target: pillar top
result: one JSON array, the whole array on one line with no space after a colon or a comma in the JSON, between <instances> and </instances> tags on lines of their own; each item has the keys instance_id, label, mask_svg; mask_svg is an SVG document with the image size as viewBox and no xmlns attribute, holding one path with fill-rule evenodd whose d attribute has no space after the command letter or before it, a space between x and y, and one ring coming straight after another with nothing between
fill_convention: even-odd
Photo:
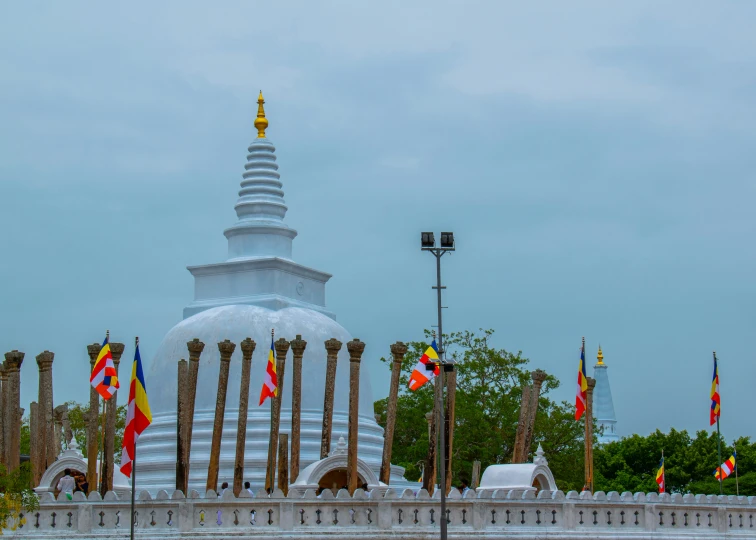
<instances>
[{"instance_id":1,"label":"pillar top","mask_svg":"<svg viewBox=\"0 0 756 540\"><path fill-rule=\"evenodd\" d=\"M275 341L275 345L276 355L278 356L280 355L285 356L290 348L290 344L287 340L283 338L279 338L279 339Z\"/></svg>"},{"instance_id":2,"label":"pillar top","mask_svg":"<svg viewBox=\"0 0 756 540\"><path fill-rule=\"evenodd\" d=\"M302 339L301 335L297 334L295 339L291 341L291 347L295 356L301 357L305 350L308 342Z\"/></svg>"},{"instance_id":3,"label":"pillar top","mask_svg":"<svg viewBox=\"0 0 756 540\"><path fill-rule=\"evenodd\" d=\"M255 341L248 337L241 342L240 346L244 357L247 358L251 357L256 347Z\"/></svg>"},{"instance_id":4,"label":"pillar top","mask_svg":"<svg viewBox=\"0 0 756 540\"><path fill-rule=\"evenodd\" d=\"M540 369L537 369L531 373L532 380L536 383L543 383L544 381L547 377L548 376L546 372Z\"/></svg>"},{"instance_id":5,"label":"pillar top","mask_svg":"<svg viewBox=\"0 0 756 540\"><path fill-rule=\"evenodd\" d=\"M180 365L183 362L185 364L188 362L183 358L181 358L178 362Z\"/></svg>"},{"instance_id":6,"label":"pillar top","mask_svg":"<svg viewBox=\"0 0 756 540\"><path fill-rule=\"evenodd\" d=\"M114 364L118 364L126 346L122 343L114 342L110 342L110 348L113 358Z\"/></svg>"},{"instance_id":7,"label":"pillar top","mask_svg":"<svg viewBox=\"0 0 756 540\"><path fill-rule=\"evenodd\" d=\"M0 362L0 379L6 379L7 377L7 372L6 367L4 362Z\"/></svg>"},{"instance_id":8,"label":"pillar top","mask_svg":"<svg viewBox=\"0 0 756 540\"><path fill-rule=\"evenodd\" d=\"M5 366L6 372L10 373L15 371L19 371L22 363L25 356L25 353L16 350L12 350L12 351L5 353Z\"/></svg>"},{"instance_id":9,"label":"pillar top","mask_svg":"<svg viewBox=\"0 0 756 540\"><path fill-rule=\"evenodd\" d=\"M96 360L102 347L102 345L98 343L93 343L87 346L87 352L90 358L90 363L94 363Z\"/></svg>"},{"instance_id":10,"label":"pillar top","mask_svg":"<svg viewBox=\"0 0 756 540\"><path fill-rule=\"evenodd\" d=\"M590 377L586 377L588 389L589 392L592 392L596 384L596 380L595 379Z\"/></svg>"},{"instance_id":11,"label":"pillar top","mask_svg":"<svg viewBox=\"0 0 756 540\"><path fill-rule=\"evenodd\" d=\"M390 346L390 350L393 356L395 362L401 362L408 349L407 345L400 341L398 341Z\"/></svg>"},{"instance_id":12,"label":"pillar top","mask_svg":"<svg viewBox=\"0 0 756 540\"><path fill-rule=\"evenodd\" d=\"M221 361L229 362L231 356L236 348L236 344L227 339L218 343L218 349L220 353L220 357Z\"/></svg>"},{"instance_id":13,"label":"pillar top","mask_svg":"<svg viewBox=\"0 0 756 540\"><path fill-rule=\"evenodd\" d=\"M54 358L54 353L46 350L36 356L36 360L38 367L40 371L46 370L51 368Z\"/></svg>"},{"instance_id":14,"label":"pillar top","mask_svg":"<svg viewBox=\"0 0 756 540\"><path fill-rule=\"evenodd\" d=\"M360 362L363 352L365 348L365 343L360 341L358 338L355 338L347 343L347 349L350 355L350 362Z\"/></svg>"},{"instance_id":15,"label":"pillar top","mask_svg":"<svg viewBox=\"0 0 756 540\"><path fill-rule=\"evenodd\" d=\"M205 344L197 338L195 338L187 343L187 346L190 353L190 358L192 354L199 356L204 348Z\"/></svg>"},{"instance_id":16,"label":"pillar top","mask_svg":"<svg viewBox=\"0 0 756 540\"><path fill-rule=\"evenodd\" d=\"M325 347L328 353L335 354L341 350L342 346L342 342L334 338L332 338L325 341Z\"/></svg>"}]
</instances>

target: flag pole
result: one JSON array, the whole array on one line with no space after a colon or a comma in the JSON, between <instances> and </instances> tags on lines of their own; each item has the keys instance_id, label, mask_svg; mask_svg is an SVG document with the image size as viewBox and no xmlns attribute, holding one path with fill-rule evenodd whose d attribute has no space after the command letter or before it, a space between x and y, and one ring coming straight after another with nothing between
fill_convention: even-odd
<instances>
[{"instance_id":1,"label":"flag pole","mask_svg":"<svg viewBox=\"0 0 756 540\"><path fill-rule=\"evenodd\" d=\"M716 420L717 432L717 442L718 460L719 474L720 496L723 492L722 479L722 471L721 466L722 462L721 455L721 442L719 413ZM715 365L716 367L717 363L716 353L714 350L713 357ZM720 413L721 415L721 403L720 405ZM717 370L717 378L718 376L718 368ZM721 394L720 396L720 404L721 402Z\"/></svg>"},{"instance_id":2,"label":"flag pole","mask_svg":"<svg viewBox=\"0 0 756 540\"><path fill-rule=\"evenodd\" d=\"M663 488L662 492L666 494L666 465L664 459L664 452L662 447L662 482Z\"/></svg>"},{"instance_id":3,"label":"flag pole","mask_svg":"<svg viewBox=\"0 0 756 540\"><path fill-rule=\"evenodd\" d=\"M733 447L735 460L734 467L735 465L736 486L736 495L739 496L738 473L738 467L737 460L738 462L736 446L735 440L733 443Z\"/></svg>"},{"instance_id":4,"label":"flag pole","mask_svg":"<svg viewBox=\"0 0 756 540\"><path fill-rule=\"evenodd\" d=\"M136 462L137 456L136 441L136 437L134 437L134 443L132 460L131 481L131 509L130 540L134 540L135 526L136 517L135 514L135 504L136 482ZM135 337L135 349L138 350L139 338Z\"/></svg>"}]
</instances>

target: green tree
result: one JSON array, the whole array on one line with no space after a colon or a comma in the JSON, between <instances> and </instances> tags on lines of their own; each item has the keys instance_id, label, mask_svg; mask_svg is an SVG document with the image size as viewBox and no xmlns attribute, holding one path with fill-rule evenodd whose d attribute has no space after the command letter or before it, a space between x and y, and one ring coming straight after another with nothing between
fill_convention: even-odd
<instances>
[{"instance_id":1,"label":"green tree","mask_svg":"<svg viewBox=\"0 0 756 540\"><path fill-rule=\"evenodd\" d=\"M24 524L25 520L22 514L35 511L39 504L36 494L29 488L31 475L28 463L24 463L17 469L9 473L4 466L0 463L0 536L3 528L9 528L14 531L20 522Z\"/></svg>"},{"instance_id":2,"label":"green tree","mask_svg":"<svg viewBox=\"0 0 756 540\"><path fill-rule=\"evenodd\" d=\"M67 404L69 409L68 416L72 431L80 447L86 448L87 444L87 420L89 413L89 404L81 404L70 400ZM123 433L125 428L127 408L127 405L122 405L117 408L115 431L115 439L114 443L115 455L115 462L119 464L121 455ZM98 456L102 449L102 429L104 417L100 409L98 416L98 430L97 434Z\"/></svg>"}]
</instances>

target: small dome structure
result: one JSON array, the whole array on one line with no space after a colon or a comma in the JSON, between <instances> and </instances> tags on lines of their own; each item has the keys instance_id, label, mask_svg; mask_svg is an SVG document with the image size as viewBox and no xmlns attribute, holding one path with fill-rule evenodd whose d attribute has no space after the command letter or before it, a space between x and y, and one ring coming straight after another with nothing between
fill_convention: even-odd
<instances>
[{"instance_id":1,"label":"small dome structure","mask_svg":"<svg viewBox=\"0 0 756 540\"><path fill-rule=\"evenodd\" d=\"M487 467L482 476L478 492L492 492L498 490L535 491L546 490L554 491L558 489L553 475L549 468L540 443L533 463L515 464L498 464Z\"/></svg>"}]
</instances>

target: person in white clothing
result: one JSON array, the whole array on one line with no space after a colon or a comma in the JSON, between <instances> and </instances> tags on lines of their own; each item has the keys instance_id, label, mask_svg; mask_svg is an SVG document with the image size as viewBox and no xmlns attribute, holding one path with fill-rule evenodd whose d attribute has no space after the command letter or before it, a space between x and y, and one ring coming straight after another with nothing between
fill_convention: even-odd
<instances>
[{"instance_id":1,"label":"person in white clothing","mask_svg":"<svg viewBox=\"0 0 756 540\"><path fill-rule=\"evenodd\" d=\"M67 468L64 471L64 475L59 481L57 485L57 491L65 493L70 500L73 491L75 487L75 481L71 474L71 470Z\"/></svg>"}]
</instances>

